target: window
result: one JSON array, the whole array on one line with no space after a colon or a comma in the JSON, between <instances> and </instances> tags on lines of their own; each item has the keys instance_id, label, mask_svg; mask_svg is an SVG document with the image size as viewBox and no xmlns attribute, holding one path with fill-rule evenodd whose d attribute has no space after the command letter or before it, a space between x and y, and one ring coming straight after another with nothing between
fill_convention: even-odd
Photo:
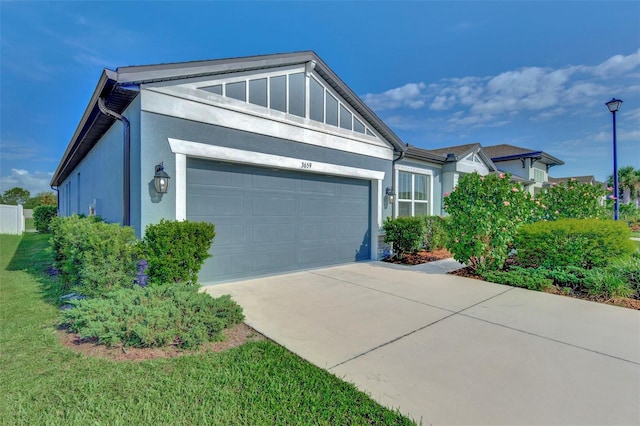
<instances>
[{"instance_id":1,"label":"window","mask_svg":"<svg viewBox=\"0 0 640 426\"><path fill-rule=\"evenodd\" d=\"M267 78L251 80L249 82L249 102L256 105L267 107Z\"/></svg>"},{"instance_id":2,"label":"window","mask_svg":"<svg viewBox=\"0 0 640 426\"><path fill-rule=\"evenodd\" d=\"M305 83L305 77L304 73L289 74L289 113L295 115L302 117L305 117L305 109L306 99L305 94L306 90Z\"/></svg>"},{"instance_id":3,"label":"window","mask_svg":"<svg viewBox=\"0 0 640 426\"><path fill-rule=\"evenodd\" d=\"M245 80L240 82L230 83L226 84L226 96L235 99L242 101L246 101L246 84Z\"/></svg>"},{"instance_id":4,"label":"window","mask_svg":"<svg viewBox=\"0 0 640 426\"><path fill-rule=\"evenodd\" d=\"M352 130L352 115L341 103L340 108L340 127L344 129L351 130Z\"/></svg>"},{"instance_id":5,"label":"window","mask_svg":"<svg viewBox=\"0 0 640 426\"><path fill-rule=\"evenodd\" d=\"M538 169L534 169L534 180L537 182L545 182L545 172L542 170Z\"/></svg>"},{"instance_id":6,"label":"window","mask_svg":"<svg viewBox=\"0 0 640 426\"><path fill-rule=\"evenodd\" d=\"M398 209L397 216L418 216L430 214L429 202L431 198L430 187L430 176L428 175L411 173L403 171L398 171Z\"/></svg>"},{"instance_id":7,"label":"window","mask_svg":"<svg viewBox=\"0 0 640 426\"><path fill-rule=\"evenodd\" d=\"M322 85L313 78L311 78L310 81L309 101L310 105L309 118L316 121L320 122L324 122L324 89Z\"/></svg>"},{"instance_id":8,"label":"window","mask_svg":"<svg viewBox=\"0 0 640 426\"><path fill-rule=\"evenodd\" d=\"M327 93L326 104L326 123L334 126L338 126L338 101L331 95Z\"/></svg>"},{"instance_id":9,"label":"window","mask_svg":"<svg viewBox=\"0 0 640 426\"><path fill-rule=\"evenodd\" d=\"M286 112L286 76L279 76L275 77L270 77L270 108L283 112Z\"/></svg>"}]
</instances>

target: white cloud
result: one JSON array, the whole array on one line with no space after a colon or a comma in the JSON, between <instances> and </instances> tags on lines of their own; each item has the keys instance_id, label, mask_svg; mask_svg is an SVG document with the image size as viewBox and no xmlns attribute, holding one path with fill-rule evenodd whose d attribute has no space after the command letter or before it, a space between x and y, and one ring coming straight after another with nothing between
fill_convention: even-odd
<instances>
[{"instance_id":1,"label":"white cloud","mask_svg":"<svg viewBox=\"0 0 640 426\"><path fill-rule=\"evenodd\" d=\"M450 116L442 121L448 125L467 126L500 126L522 115L533 121L547 120L553 118L554 114L562 112L573 115L584 114L587 108L591 108L596 99L601 101L621 89L609 87L605 77L615 75L619 77L616 83L619 86L621 78L632 81L640 69L640 49L629 55L616 55L595 66L578 65L558 68L540 67L524 67L503 72L497 75L485 77L472 76L442 79L428 85L421 83L412 83L377 94L367 94L362 98L376 111L406 108L417 109L427 106L429 110L439 113L449 111ZM634 89L634 85L624 86L625 94Z\"/></svg>"},{"instance_id":2,"label":"white cloud","mask_svg":"<svg viewBox=\"0 0 640 426\"><path fill-rule=\"evenodd\" d=\"M31 194L34 195L40 192L44 192L51 191L49 184L53 174L52 172L32 172L22 169L11 169L11 174L0 177L0 192L3 193L9 189L16 187L20 187L30 191Z\"/></svg>"},{"instance_id":3,"label":"white cloud","mask_svg":"<svg viewBox=\"0 0 640 426\"><path fill-rule=\"evenodd\" d=\"M401 87L391 89L379 94L366 94L362 97L368 105L375 110L385 110L406 107L413 109L421 108L425 103L422 92L426 87L425 83L408 83Z\"/></svg>"}]
</instances>

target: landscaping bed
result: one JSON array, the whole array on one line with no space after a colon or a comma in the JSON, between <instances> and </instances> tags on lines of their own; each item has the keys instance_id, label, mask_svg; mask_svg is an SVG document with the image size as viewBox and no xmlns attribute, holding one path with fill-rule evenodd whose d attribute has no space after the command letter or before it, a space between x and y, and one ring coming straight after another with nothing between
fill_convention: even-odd
<instances>
[{"instance_id":1,"label":"landscaping bed","mask_svg":"<svg viewBox=\"0 0 640 426\"><path fill-rule=\"evenodd\" d=\"M383 259L383 261L396 264L412 265L416 265L429 262L448 259L452 257L450 252L443 248L431 251L421 250L415 253L409 253L405 254L401 257L393 255Z\"/></svg>"}]
</instances>

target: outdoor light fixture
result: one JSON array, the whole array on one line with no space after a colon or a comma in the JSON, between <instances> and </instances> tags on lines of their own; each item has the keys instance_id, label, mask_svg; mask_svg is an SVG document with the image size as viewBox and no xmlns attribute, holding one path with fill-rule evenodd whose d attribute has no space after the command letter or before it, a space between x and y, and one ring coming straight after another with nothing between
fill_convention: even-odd
<instances>
[{"instance_id":1,"label":"outdoor light fixture","mask_svg":"<svg viewBox=\"0 0 640 426\"><path fill-rule=\"evenodd\" d=\"M170 177L164 170L163 161L161 163L155 166L154 184L156 192L163 194L168 192L169 187L169 183Z\"/></svg>"},{"instance_id":2,"label":"outdoor light fixture","mask_svg":"<svg viewBox=\"0 0 640 426\"><path fill-rule=\"evenodd\" d=\"M614 220L618 220L619 214L619 206L618 195L619 190L618 185L617 153L616 144L616 114L619 110L623 101L618 99L612 98L613 99L605 104L607 106L613 117L613 185L614 207Z\"/></svg>"},{"instance_id":3,"label":"outdoor light fixture","mask_svg":"<svg viewBox=\"0 0 640 426\"><path fill-rule=\"evenodd\" d=\"M389 205L394 203L396 193L395 192L391 187L387 187L386 190L386 195L388 198Z\"/></svg>"}]
</instances>

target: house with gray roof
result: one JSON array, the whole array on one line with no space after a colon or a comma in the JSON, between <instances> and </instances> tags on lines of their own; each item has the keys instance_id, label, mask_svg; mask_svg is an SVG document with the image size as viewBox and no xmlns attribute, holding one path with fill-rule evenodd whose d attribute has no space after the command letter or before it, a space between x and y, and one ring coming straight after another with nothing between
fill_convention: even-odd
<instances>
[{"instance_id":1,"label":"house with gray roof","mask_svg":"<svg viewBox=\"0 0 640 426\"><path fill-rule=\"evenodd\" d=\"M75 213L100 215L107 221L132 226L140 238L147 226L163 219L205 221L215 224L216 235L209 258L200 272L200 282L215 283L334 264L380 258L381 250L381 228L383 220L393 212L387 193L393 188L394 163L407 149L400 139L313 51L144 66L130 66L104 70L50 183L59 193L59 214L64 217Z\"/></svg>"},{"instance_id":2,"label":"house with gray roof","mask_svg":"<svg viewBox=\"0 0 640 426\"><path fill-rule=\"evenodd\" d=\"M563 161L549 154L542 151L505 144L486 146L482 148L500 171L510 173L515 177L521 179L521 184L533 195L537 194L541 189L549 185L549 169L554 166L563 165Z\"/></svg>"}]
</instances>

